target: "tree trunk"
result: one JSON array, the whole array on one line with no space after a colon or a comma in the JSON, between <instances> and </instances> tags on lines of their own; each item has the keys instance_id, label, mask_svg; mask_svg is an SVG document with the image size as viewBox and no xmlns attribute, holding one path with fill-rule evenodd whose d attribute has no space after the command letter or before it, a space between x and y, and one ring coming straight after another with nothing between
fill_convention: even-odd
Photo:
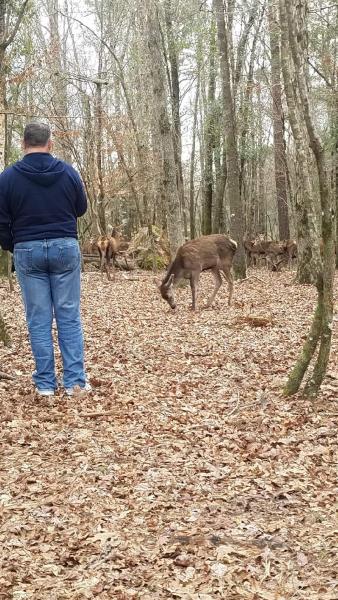
<instances>
[{"instance_id":1,"label":"tree trunk","mask_svg":"<svg viewBox=\"0 0 338 600\"><path fill-rule=\"evenodd\" d=\"M94 112L95 120L96 156L96 161L98 185L97 203L98 205L98 214L101 232L106 236L108 232L105 211L105 193L103 173L103 117L102 94L102 82L101 78L102 74L102 44L99 51L98 78L97 77L96 88L95 107Z\"/></svg>"},{"instance_id":2,"label":"tree trunk","mask_svg":"<svg viewBox=\"0 0 338 600\"><path fill-rule=\"evenodd\" d=\"M287 189L286 166L286 156L284 134L284 124L282 102L282 94L280 76L281 72L280 55L280 42L279 27L276 19L275 0L269 0L269 5L268 16L270 39L271 57L271 85L273 124L274 154L275 176L275 180L277 199L278 220L279 232L279 240L290 239L288 208Z\"/></svg>"},{"instance_id":3,"label":"tree trunk","mask_svg":"<svg viewBox=\"0 0 338 600\"><path fill-rule=\"evenodd\" d=\"M64 74L63 60L59 28L59 0L48 0L48 11L50 34L50 51L49 55L51 75L51 81L54 88L54 92L52 100L54 112L56 116L56 123L59 135L56 135L56 146L62 158L70 163L71 157L70 146L68 142L69 131L68 112L67 85L64 79Z\"/></svg>"},{"instance_id":4,"label":"tree trunk","mask_svg":"<svg viewBox=\"0 0 338 600\"><path fill-rule=\"evenodd\" d=\"M174 36L172 18L172 0L165 0L165 17L168 41L168 49L170 65L171 79L171 94L172 108L173 130L173 138L174 152L177 174L177 185L184 224L185 236L187 236L187 230L185 206L184 187L182 164L182 138L180 112L180 95L179 72L177 47Z\"/></svg>"},{"instance_id":5,"label":"tree trunk","mask_svg":"<svg viewBox=\"0 0 338 600\"><path fill-rule=\"evenodd\" d=\"M0 312L0 342L1 342L6 346L8 345L10 340L9 337L7 330L6 325L2 316Z\"/></svg>"},{"instance_id":6,"label":"tree trunk","mask_svg":"<svg viewBox=\"0 0 338 600\"><path fill-rule=\"evenodd\" d=\"M7 28L8 24L6 11L7 7L7 2L4 1L0 2L0 172L2 172L5 166L6 131L5 98L5 93L6 87L4 69L4 62L6 49L13 41L20 25L25 12L28 0L25 0L21 6L15 23L12 32L8 32ZM9 344L10 340L3 317L0 312L0 341L7 345Z\"/></svg>"},{"instance_id":7,"label":"tree trunk","mask_svg":"<svg viewBox=\"0 0 338 600\"><path fill-rule=\"evenodd\" d=\"M190 203L189 209L190 215L190 238L194 239L196 236L195 217L196 219L195 210L195 165L196 143L197 128L198 108L199 99L200 83L200 66L198 63L198 71L194 104L193 123L192 138L192 142L190 162L190 191L189 189Z\"/></svg>"},{"instance_id":8,"label":"tree trunk","mask_svg":"<svg viewBox=\"0 0 338 600\"><path fill-rule=\"evenodd\" d=\"M248 200L244 191L245 178L244 177L245 166L247 161L247 138L249 130L249 124L250 108L252 104L252 95L254 79L254 69L256 58L256 48L259 34L264 14L265 8L263 7L259 21L254 34L251 48L247 81L240 108L241 122L240 147L240 190L243 201L246 205L246 234L248 234L249 209ZM238 65L236 71L238 78ZM243 61L243 56L241 60Z\"/></svg>"},{"instance_id":9,"label":"tree trunk","mask_svg":"<svg viewBox=\"0 0 338 600\"><path fill-rule=\"evenodd\" d=\"M334 90L334 102L332 122L333 155L332 174L333 179L332 186L334 196L336 199L336 242L335 246L336 254L336 268L338 268L338 91Z\"/></svg>"},{"instance_id":10,"label":"tree trunk","mask_svg":"<svg viewBox=\"0 0 338 600\"><path fill-rule=\"evenodd\" d=\"M239 161L236 134L235 109L232 95L229 51L227 33L224 19L223 0L213 0L214 11L216 17L220 58L220 66L222 81L222 91L225 122L225 130L227 155L227 190L230 201L230 230L231 234L238 243L238 248L234 260L234 271L237 278L246 278L246 262L243 242L244 238L244 229L243 218L244 212L241 198L239 180Z\"/></svg>"},{"instance_id":11,"label":"tree trunk","mask_svg":"<svg viewBox=\"0 0 338 600\"><path fill-rule=\"evenodd\" d=\"M183 242L183 236L182 217L177 183L175 157L174 152L172 131L168 113L166 87L165 85L166 79L165 69L161 49L161 37L159 24L157 7L154 0L147 0L146 4L147 14L147 38L149 57L149 67L151 76L154 108L154 113L156 116L156 125L158 129L158 135L161 145L163 164L163 182L167 213L167 228L171 255L174 256L178 248Z\"/></svg>"},{"instance_id":12,"label":"tree trunk","mask_svg":"<svg viewBox=\"0 0 338 600\"><path fill-rule=\"evenodd\" d=\"M24 0L21 5L17 16L11 31L8 30L9 18L9 14L8 14L12 7L10 3L6 0L2 0L0 3L0 172L2 172L5 166L6 133L6 114L5 116L6 105L5 101L6 93L5 68L4 63L5 55L7 47L11 45L15 38L21 23L28 4L28 0Z\"/></svg>"},{"instance_id":13,"label":"tree trunk","mask_svg":"<svg viewBox=\"0 0 338 600\"><path fill-rule=\"evenodd\" d=\"M225 233L225 212L224 199L227 177L226 152L224 133L224 125L223 125L218 137L219 137L217 144L215 146L214 155L215 171L216 183L214 207L213 232L216 233Z\"/></svg>"},{"instance_id":14,"label":"tree trunk","mask_svg":"<svg viewBox=\"0 0 338 600\"><path fill-rule=\"evenodd\" d=\"M326 373L330 354L332 332L333 314L334 249L334 204L329 192L329 183L323 146L315 130L311 115L308 94L308 88L307 72L304 62L304 37L306 33L305 18L301 7L296 6L299 11L297 20L291 0L280 0L280 18L287 30L296 76L296 82L301 101L302 113L312 151L315 158L318 174L322 220L323 258L323 262L318 271L317 278L317 286L318 294L317 305L311 330L302 352L292 372L285 388L285 393L289 395L298 391L307 368L319 343L319 350L312 374L305 385L304 394L310 397L316 397Z\"/></svg>"},{"instance_id":15,"label":"tree trunk","mask_svg":"<svg viewBox=\"0 0 338 600\"><path fill-rule=\"evenodd\" d=\"M241 36L238 45L237 50L236 65L234 75L233 95L235 100L237 95L238 86L240 82L246 53L245 52L247 43L251 28L253 27L259 8L259 4L254 3L250 11L248 19ZM265 8L263 4L262 16L263 16ZM253 41L253 46L255 46L257 42ZM254 37L258 38L257 37L258 31L257 31Z\"/></svg>"},{"instance_id":16,"label":"tree trunk","mask_svg":"<svg viewBox=\"0 0 338 600\"><path fill-rule=\"evenodd\" d=\"M6 141L6 126L5 103L5 84L4 77L0 75L0 172L4 171L5 165Z\"/></svg>"},{"instance_id":17,"label":"tree trunk","mask_svg":"<svg viewBox=\"0 0 338 600\"><path fill-rule=\"evenodd\" d=\"M316 214L308 163L308 142L306 138L307 134L300 118L302 107L294 90L290 72L291 66L289 48L289 37L285 9L281 0L280 3L281 49L281 61L285 92L288 109L288 115L295 144L299 175L300 186L296 200L297 235L298 249L298 259L297 278L300 283L316 283L321 263L318 241L318 233L315 214Z\"/></svg>"},{"instance_id":18,"label":"tree trunk","mask_svg":"<svg viewBox=\"0 0 338 600\"><path fill-rule=\"evenodd\" d=\"M210 34L209 59L209 71L208 92L207 105L206 120L204 129L205 133L204 165L203 198L203 210L202 231L204 235L208 235L212 233L213 190L213 154L215 143L215 100L216 78L215 58L216 42L216 33L214 20L212 20Z\"/></svg>"}]
</instances>

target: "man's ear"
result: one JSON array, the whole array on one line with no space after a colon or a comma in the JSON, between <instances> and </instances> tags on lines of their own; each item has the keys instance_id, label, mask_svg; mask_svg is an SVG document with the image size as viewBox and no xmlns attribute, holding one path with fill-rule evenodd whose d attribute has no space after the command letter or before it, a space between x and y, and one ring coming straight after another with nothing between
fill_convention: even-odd
<instances>
[{"instance_id":1,"label":"man's ear","mask_svg":"<svg viewBox=\"0 0 338 600\"><path fill-rule=\"evenodd\" d=\"M47 147L49 152L51 152L53 148L53 143L52 139L49 139L48 142Z\"/></svg>"}]
</instances>

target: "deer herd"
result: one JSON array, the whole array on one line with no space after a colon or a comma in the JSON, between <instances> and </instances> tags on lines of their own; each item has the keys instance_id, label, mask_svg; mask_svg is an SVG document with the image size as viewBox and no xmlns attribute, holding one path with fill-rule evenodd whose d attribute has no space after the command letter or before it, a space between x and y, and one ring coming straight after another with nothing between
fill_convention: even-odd
<instances>
[{"instance_id":1,"label":"deer herd","mask_svg":"<svg viewBox=\"0 0 338 600\"><path fill-rule=\"evenodd\" d=\"M295 240L272 241L268 241L261 239L257 239L255 240L244 240L244 247L247 255L248 263L251 264L256 265L259 258L264 258L267 263L271 265L272 270L278 270L281 264L287 261L290 266L293 259L297 258L297 244Z\"/></svg>"},{"instance_id":2,"label":"deer herd","mask_svg":"<svg viewBox=\"0 0 338 600\"><path fill-rule=\"evenodd\" d=\"M200 274L204 271L210 271L214 278L214 289L207 303L206 308L211 306L222 283L222 274L227 282L229 291L228 304L230 305L233 292L233 284L232 265L237 246L237 242L231 239L228 235L217 234L203 236L187 242L180 246L163 279L159 286L160 294L173 310L176 306L174 289L183 278L189 280L192 294L192 310L196 310L198 285ZM272 270L278 270L283 263L290 265L297 256L297 245L294 240L268 241L259 238L254 240L245 239L243 243L249 265L257 265L258 261L263 258L267 265L271 266ZM102 273L106 272L107 278L111 281L111 271L115 275L115 262L117 254L128 245L120 230L115 227L110 236L101 236L94 240L92 239L82 246L82 253L97 252L100 258L100 268Z\"/></svg>"}]
</instances>

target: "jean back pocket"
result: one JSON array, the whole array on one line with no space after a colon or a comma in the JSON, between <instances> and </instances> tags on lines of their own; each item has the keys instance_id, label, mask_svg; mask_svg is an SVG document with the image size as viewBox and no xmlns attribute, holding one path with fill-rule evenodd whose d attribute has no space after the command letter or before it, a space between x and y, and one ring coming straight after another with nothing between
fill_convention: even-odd
<instances>
[{"instance_id":1,"label":"jean back pocket","mask_svg":"<svg viewBox=\"0 0 338 600\"><path fill-rule=\"evenodd\" d=\"M77 243L73 244L66 244L59 247L59 257L62 268L67 271L71 271L76 269L80 264L80 252L79 247Z\"/></svg>"},{"instance_id":2,"label":"jean back pocket","mask_svg":"<svg viewBox=\"0 0 338 600\"><path fill-rule=\"evenodd\" d=\"M14 260L15 268L18 272L29 273L32 271L32 249L20 248L14 248Z\"/></svg>"}]
</instances>

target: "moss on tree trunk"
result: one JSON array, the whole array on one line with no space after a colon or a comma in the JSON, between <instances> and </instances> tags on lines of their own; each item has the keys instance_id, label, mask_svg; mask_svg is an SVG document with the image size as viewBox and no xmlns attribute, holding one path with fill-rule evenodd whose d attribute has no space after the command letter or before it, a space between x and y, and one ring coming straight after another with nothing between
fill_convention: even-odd
<instances>
[{"instance_id":1,"label":"moss on tree trunk","mask_svg":"<svg viewBox=\"0 0 338 600\"><path fill-rule=\"evenodd\" d=\"M8 345L10 340L7 330L6 325L2 316L0 312L0 342L2 342L5 344L3 345Z\"/></svg>"},{"instance_id":2,"label":"moss on tree trunk","mask_svg":"<svg viewBox=\"0 0 338 600\"><path fill-rule=\"evenodd\" d=\"M298 391L306 371L314 354L320 337L321 331L323 307L323 290L322 286L318 285L318 294L317 305L310 331L301 352L301 354L293 368L290 374L286 385L284 389L284 395L289 396L294 394Z\"/></svg>"},{"instance_id":3,"label":"moss on tree trunk","mask_svg":"<svg viewBox=\"0 0 338 600\"><path fill-rule=\"evenodd\" d=\"M279 0L281 25L285 32L287 27L290 48L295 70L298 91L301 102L300 106L307 131L309 143L316 161L318 176L322 217L323 256L318 273L317 285L318 293L318 302L310 335L304 346L301 354L291 374L285 389L285 393L294 393L298 390L306 370L320 340L319 351L314 369L304 389L304 394L310 397L316 397L326 373L329 360L331 343L333 311L333 288L335 259L334 254L334 240L335 202L330 194L324 147L316 133L311 115L308 94L307 70L304 65L304 55L302 41L306 35L305 17L306 12L302 11L295 13L294 5L291 0Z\"/></svg>"}]
</instances>

